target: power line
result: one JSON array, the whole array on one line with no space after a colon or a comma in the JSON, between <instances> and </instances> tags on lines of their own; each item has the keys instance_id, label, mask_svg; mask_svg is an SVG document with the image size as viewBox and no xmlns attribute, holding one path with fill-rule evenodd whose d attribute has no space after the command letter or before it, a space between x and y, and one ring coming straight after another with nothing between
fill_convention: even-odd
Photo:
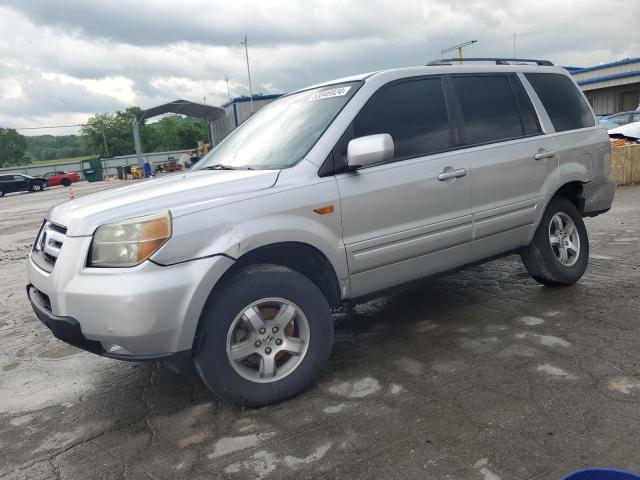
<instances>
[{"instance_id":1,"label":"power line","mask_svg":"<svg viewBox=\"0 0 640 480\"><path fill-rule=\"evenodd\" d=\"M26 130L47 129L62 128L75 127L79 127L88 125L86 124L75 124L73 125L66 125L50 126L28 127L24 127L10 128L8 129L17 130Z\"/></svg>"}]
</instances>

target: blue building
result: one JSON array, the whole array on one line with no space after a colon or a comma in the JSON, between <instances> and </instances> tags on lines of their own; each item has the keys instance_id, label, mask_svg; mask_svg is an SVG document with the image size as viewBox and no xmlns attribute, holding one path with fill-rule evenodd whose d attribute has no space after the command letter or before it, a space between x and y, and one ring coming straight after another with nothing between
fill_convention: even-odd
<instances>
[{"instance_id":1,"label":"blue building","mask_svg":"<svg viewBox=\"0 0 640 480\"><path fill-rule=\"evenodd\" d=\"M624 111L635 110L640 107L640 57L636 57L609 63L585 68L567 67L568 71L572 74L584 93L597 115L606 115Z\"/></svg>"}]
</instances>

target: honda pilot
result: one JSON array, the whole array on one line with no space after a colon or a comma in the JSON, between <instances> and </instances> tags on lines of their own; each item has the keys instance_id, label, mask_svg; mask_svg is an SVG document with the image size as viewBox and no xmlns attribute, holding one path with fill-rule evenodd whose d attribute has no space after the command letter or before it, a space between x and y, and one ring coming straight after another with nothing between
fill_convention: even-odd
<instances>
[{"instance_id":1,"label":"honda pilot","mask_svg":"<svg viewBox=\"0 0 640 480\"><path fill-rule=\"evenodd\" d=\"M285 95L258 111L208 153L191 171L90 195L58 205L47 213L28 260L28 295L36 315L59 339L98 355L126 361L192 359L205 384L222 399L239 405L257 406L289 398L307 388L322 370L331 352L333 332L332 307L428 276L517 251L529 274L545 286L571 285L582 277L589 260L589 240L583 219L610 210L616 185L610 176L610 139L570 74L546 61L469 61L459 64L439 60L429 65L367 73L320 84Z\"/></svg>"}]
</instances>

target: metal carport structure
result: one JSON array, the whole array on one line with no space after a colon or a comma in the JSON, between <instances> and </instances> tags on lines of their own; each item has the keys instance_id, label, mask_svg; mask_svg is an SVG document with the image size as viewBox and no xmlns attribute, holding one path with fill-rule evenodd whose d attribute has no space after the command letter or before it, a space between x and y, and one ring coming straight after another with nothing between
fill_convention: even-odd
<instances>
[{"instance_id":1,"label":"metal carport structure","mask_svg":"<svg viewBox=\"0 0 640 480\"><path fill-rule=\"evenodd\" d=\"M141 144L140 140L139 125L146 119L167 113L174 113L204 119L208 121L208 130L210 145L214 145L216 140L214 135L213 124L215 121L226 116L226 112L223 108L182 100L177 100L172 102L154 107L144 110L137 114L132 125L135 148L139 167L143 166L143 161Z\"/></svg>"}]
</instances>

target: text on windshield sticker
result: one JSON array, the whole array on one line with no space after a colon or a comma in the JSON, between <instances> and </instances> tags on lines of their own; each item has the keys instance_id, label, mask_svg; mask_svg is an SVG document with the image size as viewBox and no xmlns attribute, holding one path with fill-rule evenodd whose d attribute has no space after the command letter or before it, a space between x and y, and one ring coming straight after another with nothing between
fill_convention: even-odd
<instances>
[{"instance_id":1,"label":"text on windshield sticker","mask_svg":"<svg viewBox=\"0 0 640 480\"><path fill-rule=\"evenodd\" d=\"M312 94L308 101L314 101L328 98L344 96L348 93L352 86L346 86L344 87L339 87L321 91L316 93Z\"/></svg>"}]
</instances>

